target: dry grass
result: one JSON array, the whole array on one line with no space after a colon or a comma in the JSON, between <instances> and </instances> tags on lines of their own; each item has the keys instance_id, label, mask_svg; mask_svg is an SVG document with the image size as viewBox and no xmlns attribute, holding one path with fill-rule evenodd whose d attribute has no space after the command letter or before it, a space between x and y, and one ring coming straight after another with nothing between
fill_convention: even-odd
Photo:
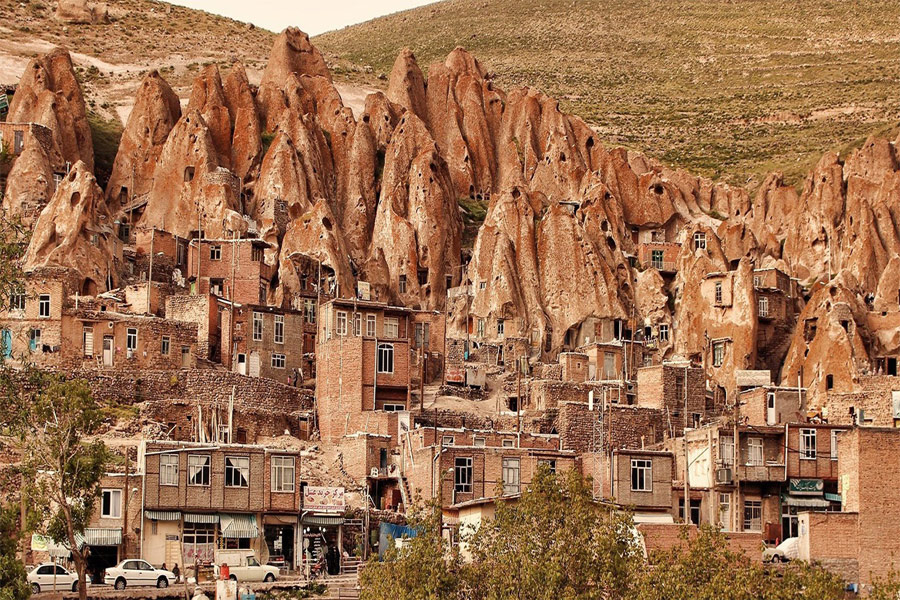
<instances>
[{"instance_id":1,"label":"dry grass","mask_svg":"<svg viewBox=\"0 0 900 600\"><path fill-rule=\"evenodd\" d=\"M459 44L471 51L494 73L500 86L534 85L559 98L562 106L594 124L609 143L628 146L699 174L739 183L758 181L770 170L782 170L790 180L797 182L824 151L859 143L870 131L887 131L898 122L900 59L900 3L886 1L788 0L449 0L316 37L314 41L341 69L340 77L384 84L398 50L407 45L415 52L424 70Z\"/></svg>"}]
</instances>

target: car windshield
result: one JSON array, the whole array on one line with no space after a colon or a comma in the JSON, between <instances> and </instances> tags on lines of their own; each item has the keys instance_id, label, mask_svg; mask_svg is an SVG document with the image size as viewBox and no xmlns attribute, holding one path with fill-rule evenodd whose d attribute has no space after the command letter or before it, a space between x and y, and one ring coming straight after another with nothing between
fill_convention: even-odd
<instances>
[{"instance_id":1,"label":"car windshield","mask_svg":"<svg viewBox=\"0 0 900 600\"><path fill-rule=\"evenodd\" d=\"M258 566L259 564L255 557L249 557L248 556L247 561L248 566Z\"/></svg>"}]
</instances>

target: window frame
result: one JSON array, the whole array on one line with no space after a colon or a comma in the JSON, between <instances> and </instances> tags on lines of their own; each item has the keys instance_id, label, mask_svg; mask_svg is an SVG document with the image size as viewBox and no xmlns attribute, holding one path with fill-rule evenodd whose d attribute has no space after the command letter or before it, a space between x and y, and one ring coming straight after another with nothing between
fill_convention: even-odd
<instances>
[{"instance_id":1,"label":"window frame","mask_svg":"<svg viewBox=\"0 0 900 600\"><path fill-rule=\"evenodd\" d=\"M130 350L133 352L137 352L138 338L138 328L130 327L126 329L126 350Z\"/></svg>"},{"instance_id":2,"label":"window frame","mask_svg":"<svg viewBox=\"0 0 900 600\"><path fill-rule=\"evenodd\" d=\"M631 492L652 492L652 459L642 458L631 458ZM642 487L637 487L636 484L643 484Z\"/></svg>"},{"instance_id":3,"label":"window frame","mask_svg":"<svg viewBox=\"0 0 900 600\"><path fill-rule=\"evenodd\" d=\"M336 311L335 335L340 336L346 336L348 332L348 313L345 311Z\"/></svg>"},{"instance_id":4,"label":"window frame","mask_svg":"<svg viewBox=\"0 0 900 600\"><path fill-rule=\"evenodd\" d=\"M669 340L669 324L660 324L658 330L658 340L668 342Z\"/></svg>"},{"instance_id":5,"label":"window frame","mask_svg":"<svg viewBox=\"0 0 900 600\"><path fill-rule=\"evenodd\" d=\"M221 259L222 249L222 245L210 245L209 250L209 257L211 261L220 261Z\"/></svg>"},{"instance_id":6,"label":"window frame","mask_svg":"<svg viewBox=\"0 0 900 600\"><path fill-rule=\"evenodd\" d=\"M719 436L719 460L724 468L733 467L735 462L735 451L734 436ZM730 452L726 453L725 449L730 449Z\"/></svg>"},{"instance_id":7,"label":"window frame","mask_svg":"<svg viewBox=\"0 0 900 600\"><path fill-rule=\"evenodd\" d=\"M724 295L723 290L723 285L721 281L719 281L714 283L715 304L719 305L723 304L723 299Z\"/></svg>"},{"instance_id":8,"label":"window frame","mask_svg":"<svg viewBox=\"0 0 900 600\"><path fill-rule=\"evenodd\" d=\"M817 456L817 430L814 428L800 428L799 433L799 455L801 460L816 460Z\"/></svg>"},{"instance_id":9,"label":"window frame","mask_svg":"<svg viewBox=\"0 0 900 600\"><path fill-rule=\"evenodd\" d=\"M769 316L769 298L766 296L760 296L758 299L758 316L766 318Z\"/></svg>"},{"instance_id":10,"label":"window frame","mask_svg":"<svg viewBox=\"0 0 900 600\"><path fill-rule=\"evenodd\" d=\"M694 250L707 248L707 238L705 232L695 232L693 236L694 246Z\"/></svg>"},{"instance_id":11,"label":"window frame","mask_svg":"<svg viewBox=\"0 0 900 600\"><path fill-rule=\"evenodd\" d=\"M758 467L765 466L765 455L763 437L747 437L747 465L749 466ZM755 454L758 449L758 460L756 459Z\"/></svg>"},{"instance_id":12,"label":"window frame","mask_svg":"<svg viewBox=\"0 0 900 600\"><path fill-rule=\"evenodd\" d=\"M384 317L383 322L383 337L390 339L399 339L399 319L395 317Z\"/></svg>"},{"instance_id":13,"label":"window frame","mask_svg":"<svg viewBox=\"0 0 900 600\"><path fill-rule=\"evenodd\" d=\"M253 311L251 316L252 336L252 341L263 341L264 330L263 313L257 311Z\"/></svg>"},{"instance_id":14,"label":"window frame","mask_svg":"<svg viewBox=\"0 0 900 600\"><path fill-rule=\"evenodd\" d=\"M27 298L26 293L22 291L16 291L10 295L9 300L9 311L17 311L24 312L26 308Z\"/></svg>"},{"instance_id":15,"label":"window frame","mask_svg":"<svg viewBox=\"0 0 900 600\"><path fill-rule=\"evenodd\" d=\"M166 356L170 354L171 343L171 339L169 335L161 336L161 346L160 351L161 355Z\"/></svg>"},{"instance_id":16,"label":"window frame","mask_svg":"<svg viewBox=\"0 0 900 600\"><path fill-rule=\"evenodd\" d=\"M743 531L757 532L762 531L762 503L761 499L745 499L743 506ZM754 528L754 521L757 523ZM748 519L748 510L749 511L749 518Z\"/></svg>"},{"instance_id":17,"label":"window frame","mask_svg":"<svg viewBox=\"0 0 900 600\"><path fill-rule=\"evenodd\" d=\"M366 316L366 337L372 338L376 337L377 331L377 318L375 314L369 313Z\"/></svg>"},{"instance_id":18,"label":"window frame","mask_svg":"<svg viewBox=\"0 0 900 600\"><path fill-rule=\"evenodd\" d=\"M503 489L503 495L511 495L520 493L521 489L521 460L517 457L503 457L501 464L501 478ZM515 482L507 481L507 472L508 473L516 472Z\"/></svg>"},{"instance_id":19,"label":"window frame","mask_svg":"<svg viewBox=\"0 0 900 600\"><path fill-rule=\"evenodd\" d=\"M394 345L391 343L378 343L376 350L376 374L393 374L395 365L394 362ZM386 369L388 361L390 369Z\"/></svg>"},{"instance_id":20,"label":"window frame","mask_svg":"<svg viewBox=\"0 0 900 600\"><path fill-rule=\"evenodd\" d=\"M712 349L712 359L713 367L719 367L723 366L725 358L725 341L719 341L713 342Z\"/></svg>"},{"instance_id":21,"label":"window frame","mask_svg":"<svg viewBox=\"0 0 900 600\"><path fill-rule=\"evenodd\" d=\"M179 455L173 453L171 454L164 454L160 455L159 468L159 486L178 486ZM174 462L164 462L164 459L174 459Z\"/></svg>"},{"instance_id":22,"label":"window frame","mask_svg":"<svg viewBox=\"0 0 900 600\"><path fill-rule=\"evenodd\" d=\"M39 294L39 301L38 306L39 310L38 313L38 317L43 319L46 318L50 318L51 314L51 294Z\"/></svg>"},{"instance_id":23,"label":"window frame","mask_svg":"<svg viewBox=\"0 0 900 600\"><path fill-rule=\"evenodd\" d=\"M250 457L242 455L226 455L224 459L224 488L243 489L250 487ZM240 463L245 463L245 466L240 466ZM237 480L238 475L241 479ZM238 481L237 485L234 481Z\"/></svg>"},{"instance_id":24,"label":"window frame","mask_svg":"<svg viewBox=\"0 0 900 600\"><path fill-rule=\"evenodd\" d=\"M188 474L187 485L191 487L209 487L211 482L211 454L188 454ZM195 483L195 471L201 473L205 473L201 483ZM191 464L197 463L197 459L205 459L205 464Z\"/></svg>"},{"instance_id":25,"label":"window frame","mask_svg":"<svg viewBox=\"0 0 900 600\"><path fill-rule=\"evenodd\" d=\"M464 457L456 456L454 462L454 491L457 493L471 493L473 489L473 457Z\"/></svg>"},{"instance_id":26,"label":"window frame","mask_svg":"<svg viewBox=\"0 0 900 600\"><path fill-rule=\"evenodd\" d=\"M272 353L270 361L271 367L277 369L286 369L286 355L282 353Z\"/></svg>"},{"instance_id":27,"label":"window frame","mask_svg":"<svg viewBox=\"0 0 900 600\"><path fill-rule=\"evenodd\" d=\"M113 519L118 519L122 518L122 510L123 490L115 488L104 488L101 492L101 511L100 518ZM106 512L106 497L109 493L109 508L111 512ZM119 496L114 508L113 505L113 498Z\"/></svg>"},{"instance_id":28,"label":"window frame","mask_svg":"<svg viewBox=\"0 0 900 600\"><path fill-rule=\"evenodd\" d=\"M831 429L830 438L831 443L830 454L830 458L833 462L838 460L838 440L837 438L839 434L845 431L840 429Z\"/></svg>"},{"instance_id":29,"label":"window frame","mask_svg":"<svg viewBox=\"0 0 900 600\"><path fill-rule=\"evenodd\" d=\"M273 343L281 345L285 344L284 343L284 325L285 327L284 319L284 315L274 314L273 339Z\"/></svg>"},{"instance_id":30,"label":"window frame","mask_svg":"<svg viewBox=\"0 0 900 600\"><path fill-rule=\"evenodd\" d=\"M271 456L271 491L277 493L294 493L296 486L296 461L294 456L280 456ZM290 482L288 483L285 475L290 472Z\"/></svg>"}]
</instances>

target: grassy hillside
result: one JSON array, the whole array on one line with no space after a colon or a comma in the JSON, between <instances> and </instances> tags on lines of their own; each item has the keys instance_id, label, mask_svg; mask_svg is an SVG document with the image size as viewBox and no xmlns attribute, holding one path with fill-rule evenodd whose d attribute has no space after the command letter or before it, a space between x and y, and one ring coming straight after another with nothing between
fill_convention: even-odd
<instances>
[{"instance_id":1,"label":"grassy hillside","mask_svg":"<svg viewBox=\"0 0 900 600\"><path fill-rule=\"evenodd\" d=\"M503 87L531 84L559 98L563 107L593 123L609 143L628 146L697 173L738 183L757 181L769 170L780 170L797 182L823 151L858 144L869 132L890 130L897 122L900 103L900 2L870 0L596 0L449 0L319 36L313 40L335 63L370 67L374 78L388 73L398 50L407 45L415 52L424 70L459 44L477 55ZM365 70L354 70L343 77L357 76Z\"/></svg>"}]
</instances>

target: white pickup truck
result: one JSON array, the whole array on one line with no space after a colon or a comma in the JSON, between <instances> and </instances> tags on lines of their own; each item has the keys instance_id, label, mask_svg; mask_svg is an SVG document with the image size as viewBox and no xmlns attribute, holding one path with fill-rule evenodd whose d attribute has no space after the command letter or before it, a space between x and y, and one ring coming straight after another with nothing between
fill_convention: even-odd
<instances>
[{"instance_id":1,"label":"white pickup truck","mask_svg":"<svg viewBox=\"0 0 900 600\"><path fill-rule=\"evenodd\" d=\"M280 570L276 567L261 565L253 554L230 552L219 552L216 560L215 573L216 579L220 578L221 564L228 565L230 579L241 582L274 582L280 575Z\"/></svg>"}]
</instances>

